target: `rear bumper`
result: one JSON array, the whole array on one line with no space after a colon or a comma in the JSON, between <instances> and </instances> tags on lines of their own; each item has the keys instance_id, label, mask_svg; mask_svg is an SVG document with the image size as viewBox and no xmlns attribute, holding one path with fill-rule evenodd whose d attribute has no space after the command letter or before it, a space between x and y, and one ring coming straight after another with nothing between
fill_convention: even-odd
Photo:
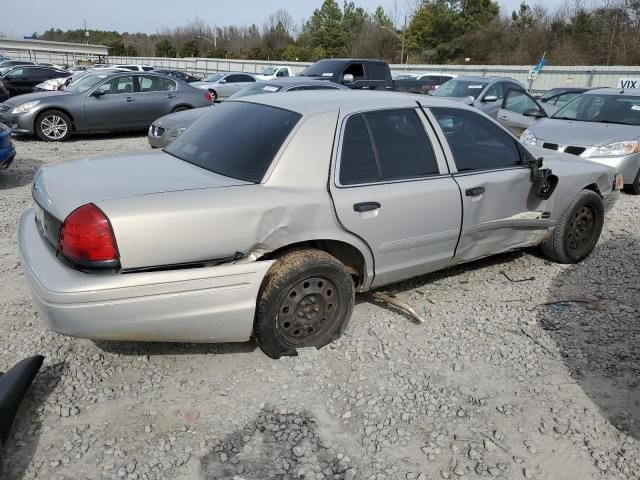
<instances>
[{"instance_id":1,"label":"rear bumper","mask_svg":"<svg viewBox=\"0 0 640 480\"><path fill-rule=\"evenodd\" d=\"M257 295L264 276L273 262L269 261L157 272L119 274L113 273L83 273L68 267L58 260L55 252L38 232L35 223L34 211L30 209L20 218L19 245L22 263L36 305L49 328L64 335L100 340L191 342L206 343L247 341L252 333Z\"/></svg>"}]
</instances>

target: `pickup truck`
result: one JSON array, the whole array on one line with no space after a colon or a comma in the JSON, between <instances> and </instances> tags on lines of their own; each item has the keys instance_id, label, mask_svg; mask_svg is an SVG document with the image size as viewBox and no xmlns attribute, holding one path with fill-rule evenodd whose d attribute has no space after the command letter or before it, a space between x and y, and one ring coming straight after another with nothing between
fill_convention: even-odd
<instances>
[{"instance_id":1,"label":"pickup truck","mask_svg":"<svg viewBox=\"0 0 640 480\"><path fill-rule=\"evenodd\" d=\"M260 80L273 80L277 78L287 78L293 76L292 70L286 66L271 66L273 67L268 67L263 70L262 74L256 75L254 76Z\"/></svg>"},{"instance_id":2,"label":"pickup truck","mask_svg":"<svg viewBox=\"0 0 640 480\"><path fill-rule=\"evenodd\" d=\"M386 62L378 60L356 59L327 59L318 62L310 66L299 75L305 77L335 82L352 89L396 91L408 93L427 94L434 90L446 80L439 77L437 81L430 77L418 78L406 78L393 80L389 66Z\"/></svg>"}]
</instances>

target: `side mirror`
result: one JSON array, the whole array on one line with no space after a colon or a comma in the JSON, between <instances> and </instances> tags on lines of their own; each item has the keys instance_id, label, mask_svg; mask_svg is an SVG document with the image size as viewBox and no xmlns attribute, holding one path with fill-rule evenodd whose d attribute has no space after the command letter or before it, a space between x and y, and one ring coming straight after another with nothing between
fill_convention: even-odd
<instances>
[{"instance_id":1,"label":"side mirror","mask_svg":"<svg viewBox=\"0 0 640 480\"><path fill-rule=\"evenodd\" d=\"M532 108L523 112L523 115L528 117L541 118L546 117L546 114L536 108Z\"/></svg>"},{"instance_id":2,"label":"side mirror","mask_svg":"<svg viewBox=\"0 0 640 480\"><path fill-rule=\"evenodd\" d=\"M226 83L228 82L224 79L222 79L218 82L222 84Z\"/></svg>"},{"instance_id":3,"label":"side mirror","mask_svg":"<svg viewBox=\"0 0 640 480\"><path fill-rule=\"evenodd\" d=\"M482 102L494 102L498 100L498 97L495 95L487 95L483 97Z\"/></svg>"},{"instance_id":4,"label":"side mirror","mask_svg":"<svg viewBox=\"0 0 640 480\"><path fill-rule=\"evenodd\" d=\"M353 83L354 81L354 76L351 74L345 74L343 77L343 83Z\"/></svg>"},{"instance_id":5,"label":"side mirror","mask_svg":"<svg viewBox=\"0 0 640 480\"><path fill-rule=\"evenodd\" d=\"M106 94L106 92L98 89L99 90L95 90L91 95L92 96L98 98Z\"/></svg>"},{"instance_id":6,"label":"side mirror","mask_svg":"<svg viewBox=\"0 0 640 480\"><path fill-rule=\"evenodd\" d=\"M535 195L540 199L545 200L549 199L555 190L560 179L552 173L551 169L546 168L542 168L543 162L543 158L536 158L531 156L527 156L523 163L525 166L529 167L531 171L530 176L530 180L533 185Z\"/></svg>"}]
</instances>

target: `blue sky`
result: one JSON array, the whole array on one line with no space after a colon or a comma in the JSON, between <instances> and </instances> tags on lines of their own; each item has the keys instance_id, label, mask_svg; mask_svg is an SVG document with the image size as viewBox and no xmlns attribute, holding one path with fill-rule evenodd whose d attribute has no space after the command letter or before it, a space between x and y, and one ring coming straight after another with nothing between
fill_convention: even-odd
<instances>
[{"instance_id":1,"label":"blue sky","mask_svg":"<svg viewBox=\"0 0 640 480\"><path fill-rule=\"evenodd\" d=\"M0 11L0 32L10 36L20 38L33 32L42 32L53 26L62 29L81 28L85 19L90 28L132 32L141 31L154 34L161 26L172 27L187 23L197 17L202 19L212 25L245 24L257 23L260 27L268 15L281 7L287 9L296 22L311 15L314 9L321 5L322 0L281 0L274 2L262 0L192 0L177 2L173 0L110 0L106 2L97 2L93 0L2 0L3 5ZM381 5L388 11L393 10L394 0L358 0L355 3L369 10L375 9L377 5ZM520 0L498 0L499 4L510 12L518 7ZM553 7L562 3L557 0L533 0L532 3ZM411 0L395 0L401 11Z\"/></svg>"}]
</instances>

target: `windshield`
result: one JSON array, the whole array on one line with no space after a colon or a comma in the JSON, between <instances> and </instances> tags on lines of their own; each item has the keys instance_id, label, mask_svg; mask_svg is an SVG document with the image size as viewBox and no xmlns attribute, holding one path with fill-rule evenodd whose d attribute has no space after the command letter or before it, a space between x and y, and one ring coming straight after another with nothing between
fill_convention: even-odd
<instances>
[{"instance_id":1,"label":"windshield","mask_svg":"<svg viewBox=\"0 0 640 480\"><path fill-rule=\"evenodd\" d=\"M218 74L214 74L209 76L204 80L207 82L216 82L223 78L225 74L219 73Z\"/></svg>"},{"instance_id":2,"label":"windshield","mask_svg":"<svg viewBox=\"0 0 640 480\"><path fill-rule=\"evenodd\" d=\"M258 83L255 83L244 87L232 95L227 98L230 99L235 99L244 97L252 95L257 95L269 93L274 93L280 91L283 87L280 85L274 85Z\"/></svg>"},{"instance_id":3,"label":"windshield","mask_svg":"<svg viewBox=\"0 0 640 480\"><path fill-rule=\"evenodd\" d=\"M553 114L550 118L590 122L621 124L640 126L640 96L623 95L615 94L585 94L576 97Z\"/></svg>"},{"instance_id":4,"label":"windshield","mask_svg":"<svg viewBox=\"0 0 640 480\"><path fill-rule=\"evenodd\" d=\"M346 64L344 62L332 60L322 60L310 66L301 73L300 76L311 76L332 77L334 74L342 71Z\"/></svg>"},{"instance_id":5,"label":"windshield","mask_svg":"<svg viewBox=\"0 0 640 480\"><path fill-rule=\"evenodd\" d=\"M476 99L480 94L489 82L488 81L466 80L452 79L440 86L433 94L433 96L450 97L466 97L470 96Z\"/></svg>"},{"instance_id":6,"label":"windshield","mask_svg":"<svg viewBox=\"0 0 640 480\"><path fill-rule=\"evenodd\" d=\"M81 93L85 92L93 87L106 78L107 78L107 75L89 75L71 84L65 91L73 93Z\"/></svg>"},{"instance_id":7,"label":"windshield","mask_svg":"<svg viewBox=\"0 0 640 480\"><path fill-rule=\"evenodd\" d=\"M300 118L300 114L270 106L241 102L231 102L227 100L208 115L195 123L165 149L166 152L180 159L215 173L228 177L256 183L261 182L276 154Z\"/></svg>"}]
</instances>

